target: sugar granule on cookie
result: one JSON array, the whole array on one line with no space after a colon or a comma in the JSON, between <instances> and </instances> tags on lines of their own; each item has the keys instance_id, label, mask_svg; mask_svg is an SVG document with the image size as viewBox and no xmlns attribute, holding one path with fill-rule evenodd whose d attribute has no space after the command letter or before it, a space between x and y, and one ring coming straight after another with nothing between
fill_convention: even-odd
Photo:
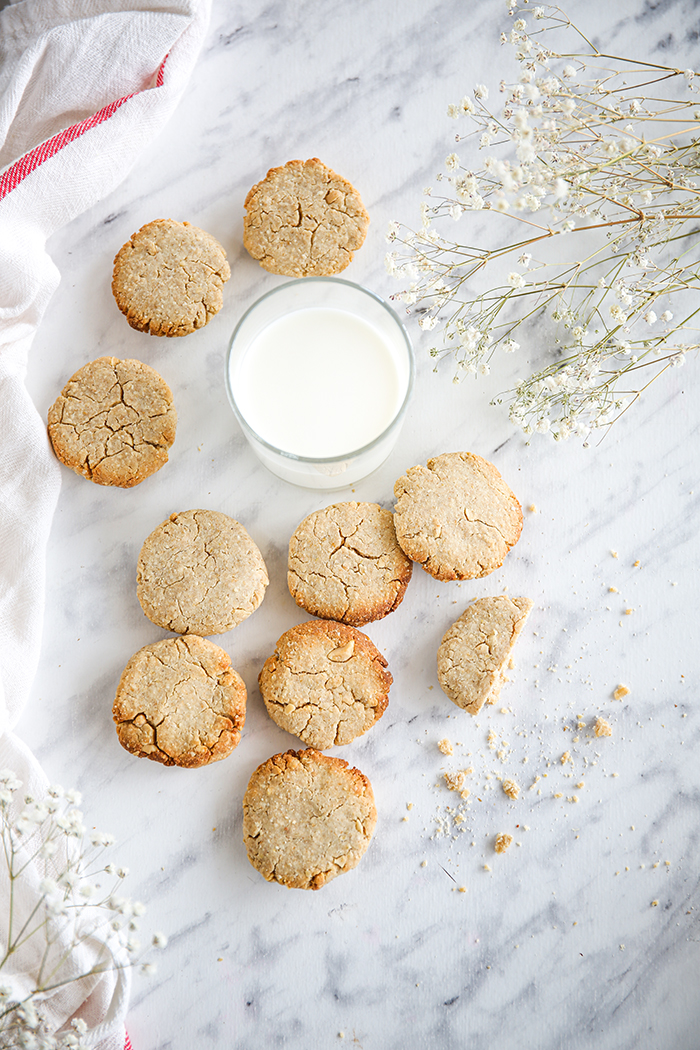
<instances>
[{"instance_id":1,"label":"sugar granule on cookie","mask_svg":"<svg viewBox=\"0 0 700 1050\"><path fill-rule=\"evenodd\" d=\"M398 542L409 558L421 564L425 571L440 580L463 580L483 577L501 566L505 557L520 537L523 521L521 506L495 466L479 456L466 452L453 452L429 459L426 467L414 466L395 482L395 525Z\"/></svg>"},{"instance_id":2,"label":"sugar granule on cookie","mask_svg":"<svg viewBox=\"0 0 700 1050\"><path fill-rule=\"evenodd\" d=\"M101 357L85 365L72 376L48 411L48 435L57 458L76 473L98 484L128 488L138 484L161 468L168 460L168 453L175 439L177 420L171 390L159 374L149 366L137 360Z\"/></svg>"},{"instance_id":3,"label":"sugar granule on cookie","mask_svg":"<svg viewBox=\"0 0 700 1050\"><path fill-rule=\"evenodd\" d=\"M270 272L293 277L332 275L344 270L365 239L369 218L358 191L348 181L337 174L315 157L306 161L292 160L283 166L270 169L264 179L252 187L245 200L244 245L251 256Z\"/></svg>"},{"instance_id":4,"label":"sugar granule on cookie","mask_svg":"<svg viewBox=\"0 0 700 1050\"><path fill-rule=\"evenodd\" d=\"M311 514L301 522L290 539L288 562L288 587L295 602L309 614L359 627L384 617L395 610L402 601L412 573L412 564L398 544L391 512L373 503L347 502L332 505Z\"/></svg>"},{"instance_id":5,"label":"sugar granule on cookie","mask_svg":"<svg viewBox=\"0 0 700 1050\"><path fill-rule=\"evenodd\" d=\"M504 682L504 670L513 647L524 626L533 604L529 599L522 597L511 599L505 596L476 599L444 634L437 655L437 672L441 688L454 703L476 716L485 703L494 703ZM490 732L488 745L495 748L495 738Z\"/></svg>"},{"instance_id":6,"label":"sugar granule on cookie","mask_svg":"<svg viewBox=\"0 0 700 1050\"><path fill-rule=\"evenodd\" d=\"M280 727L296 735L306 744L319 750L349 743L372 727L383 714L387 706L392 677L387 670L387 662L367 636L351 626L327 620L312 620L291 628L280 637L273 653L265 662L259 676L259 688L268 713Z\"/></svg>"},{"instance_id":7,"label":"sugar granule on cookie","mask_svg":"<svg viewBox=\"0 0 700 1050\"><path fill-rule=\"evenodd\" d=\"M199 767L227 757L239 743L246 712L246 688L225 651L206 639L191 635L183 638L170 638L142 648L128 662L121 676L113 706L113 716L119 741L125 749L138 757L148 758L168 766Z\"/></svg>"},{"instance_id":8,"label":"sugar granule on cookie","mask_svg":"<svg viewBox=\"0 0 700 1050\"><path fill-rule=\"evenodd\" d=\"M137 565L137 596L145 615L158 626L182 634L210 635L230 631L254 612L262 602L268 583L268 574L261 552L242 524L224 513L205 509L195 509L173 514L149 535L142 546Z\"/></svg>"},{"instance_id":9,"label":"sugar granule on cookie","mask_svg":"<svg viewBox=\"0 0 700 1050\"><path fill-rule=\"evenodd\" d=\"M187 222L180 222L170 219L157 219L141 227L119 251L114 260L112 290L117 304L132 328L152 335L171 337L184 336L204 327L223 305L223 286L230 276L230 269L224 249L215 238L205 231Z\"/></svg>"},{"instance_id":10,"label":"sugar granule on cookie","mask_svg":"<svg viewBox=\"0 0 700 1050\"><path fill-rule=\"evenodd\" d=\"M243 799L243 836L249 860L268 882L274 881L290 888L318 890L332 879L354 868L365 853L375 828L377 816L372 787L367 777L344 761L310 748L297 752L292 750L273 756L257 768L251 777Z\"/></svg>"}]
</instances>

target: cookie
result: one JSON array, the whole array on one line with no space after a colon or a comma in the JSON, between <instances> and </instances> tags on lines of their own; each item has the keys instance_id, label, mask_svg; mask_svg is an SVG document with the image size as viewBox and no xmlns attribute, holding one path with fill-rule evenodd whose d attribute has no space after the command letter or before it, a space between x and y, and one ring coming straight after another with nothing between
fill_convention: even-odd
<instances>
[{"instance_id":1,"label":"cookie","mask_svg":"<svg viewBox=\"0 0 700 1050\"><path fill-rule=\"evenodd\" d=\"M239 743L246 712L246 687L232 666L228 654L207 639L192 635L184 638L171 638L144 647L130 659L121 676L113 707L113 716L119 741L132 754L154 760L168 766L199 767L227 757Z\"/></svg>"},{"instance_id":2,"label":"cookie","mask_svg":"<svg viewBox=\"0 0 700 1050\"><path fill-rule=\"evenodd\" d=\"M204 326L221 309L223 302L223 286L231 275L224 248L210 234L187 222L181 223L171 219L157 219L143 226L118 252L114 261L112 289L117 304L132 328L152 335L172 337L187 335Z\"/></svg>"},{"instance_id":3,"label":"cookie","mask_svg":"<svg viewBox=\"0 0 700 1050\"><path fill-rule=\"evenodd\" d=\"M101 357L82 367L70 379L48 412L48 433L55 455L67 467L98 484L125 487L134 486L161 468L168 461L168 452L175 438L177 417L170 388L154 369L137 360Z\"/></svg>"},{"instance_id":4,"label":"cookie","mask_svg":"<svg viewBox=\"0 0 700 1050\"><path fill-rule=\"evenodd\" d=\"M524 597L497 596L477 599L444 634L437 656L437 672L441 688L456 705L476 716L484 704L495 702L505 679L504 670L516 641L532 608L533 602Z\"/></svg>"},{"instance_id":5,"label":"cookie","mask_svg":"<svg viewBox=\"0 0 700 1050\"><path fill-rule=\"evenodd\" d=\"M149 535L142 546L137 566L137 595L145 615L156 625L180 634L212 635L229 631L255 611L263 599L268 582L268 574L260 551L244 527L231 517L216 511L196 509L173 514Z\"/></svg>"},{"instance_id":6,"label":"cookie","mask_svg":"<svg viewBox=\"0 0 700 1050\"><path fill-rule=\"evenodd\" d=\"M264 179L251 188L245 200L244 245L249 253L268 272L295 277L333 275L344 270L364 241L370 220L358 192L350 183L326 166L317 157L305 161L293 160L281 167L270 169Z\"/></svg>"},{"instance_id":7,"label":"cookie","mask_svg":"<svg viewBox=\"0 0 700 1050\"><path fill-rule=\"evenodd\" d=\"M386 669L387 662L368 637L353 627L327 620L306 621L285 632L278 641L274 652L266 661L259 675L260 691L270 716L280 727L297 736L306 744L319 750L349 743L374 725L386 710L392 677Z\"/></svg>"},{"instance_id":8,"label":"cookie","mask_svg":"<svg viewBox=\"0 0 700 1050\"><path fill-rule=\"evenodd\" d=\"M495 467L485 459L467 452L445 453L427 461L427 467L415 466L395 482L394 490L396 501L394 514L397 539L405 553L438 580L463 580L483 577L501 566L505 557L521 534L523 518L520 504Z\"/></svg>"},{"instance_id":9,"label":"cookie","mask_svg":"<svg viewBox=\"0 0 700 1050\"><path fill-rule=\"evenodd\" d=\"M366 776L343 760L324 755L313 748L296 752L292 750L274 756L259 766L252 775L243 799L243 836L250 862L265 878L291 888L318 889L337 876L355 868L368 846L376 824L376 811L372 787Z\"/></svg>"},{"instance_id":10,"label":"cookie","mask_svg":"<svg viewBox=\"0 0 700 1050\"><path fill-rule=\"evenodd\" d=\"M401 603L412 572L412 563L398 545L391 512L373 503L347 502L332 505L311 514L300 523L290 540L288 562L288 587L296 603L310 614L359 627L388 615Z\"/></svg>"}]
</instances>

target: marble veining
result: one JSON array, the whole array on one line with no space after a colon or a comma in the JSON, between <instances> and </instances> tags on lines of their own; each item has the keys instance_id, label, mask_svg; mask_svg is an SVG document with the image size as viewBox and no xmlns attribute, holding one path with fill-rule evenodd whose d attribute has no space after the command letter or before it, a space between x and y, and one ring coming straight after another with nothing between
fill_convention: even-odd
<instances>
[{"instance_id":1,"label":"marble veining","mask_svg":"<svg viewBox=\"0 0 700 1050\"><path fill-rule=\"evenodd\" d=\"M87 823L117 836L117 859L131 870L125 889L148 906L143 930L163 929L171 939L153 979L135 979L128 1027L135 1050L300 1048L539 1050L694 1050L698 1045L700 813L697 616L698 519L700 495L696 361L660 380L600 445L588 449L521 437L488 401L508 376L454 387L449 366L433 374L426 338L409 318L419 368L415 396L396 449L376 474L332 496L287 486L260 467L235 424L224 390L224 357L230 333L247 305L281 280L263 272L241 247L243 199L269 166L317 155L359 187L372 219L369 236L344 275L386 297L399 289L384 270L385 232L392 218L415 224L422 191L440 168L455 133L445 109L480 81L496 86L506 5L494 0L384 0L247 3L214 0L211 27L189 89L171 121L115 192L51 238L49 249L63 277L33 346L27 384L42 416L72 371L102 353L141 358L160 371L173 389L180 425L169 465L134 490L103 490L66 471L49 547L46 621L40 670L18 729L54 780L82 790ZM257 674L282 631L305 618L286 591L286 549L290 534L306 513L340 499L371 500L391 508L394 479L438 451L471 449L495 462L526 509L523 536L501 569L479 582L441 585L417 568L401 607L365 630L387 658L394 678L388 710L372 732L333 753L358 765L373 783L380 817L375 837L359 867L313 894L267 884L249 865L242 844L241 796L256 764L299 742L270 721L256 687ZM144 617L136 598L135 566L142 539L171 512L202 506L222 510L243 522L264 553L272 581L260 609L236 629L218 638L247 684L250 704L243 739L231 758L200 770L169 769L130 756L117 744L110 709L121 669L135 650L165 635ZM158 340L129 329L110 296L111 262L117 250L143 222L166 216L195 222L222 240L233 268L222 311L204 330L181 340ZM437 684L434 656L443 633L472 598L506 591L536 603L499 703L474 719L448 702ZM686 67L696 62L700 9L690 0L608 2L575 0L566 8L603 46ZM469 801L447 790L442 773L471 766ZM590 728L599 714L612 723L612 738L597 738ZM503 830L515 836L509 852L498 857L492 841ZM504 774L519 782L521 795L513 802L500 789ZM445 736L454 744L451 758L436 747ZM631 691L619 702L611 697L620 682Z\"/></svg>"}]
</instances>

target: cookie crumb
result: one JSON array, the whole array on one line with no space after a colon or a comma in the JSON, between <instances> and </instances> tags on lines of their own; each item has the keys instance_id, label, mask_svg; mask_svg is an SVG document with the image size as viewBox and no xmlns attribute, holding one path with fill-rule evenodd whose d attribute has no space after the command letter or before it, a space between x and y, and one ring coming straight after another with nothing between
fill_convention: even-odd
<instances>
[{"instance_id":1,"label":"cookie crumb","mask_svg":"<svg viewBox=\"0 0 700 1050\"><path fill-rule=\"evenodd\" d=\"M501 833L497 835L494 846L495 852L500 854L505 852L510 846L513 840L513 836L507 833Z\"/></svg>"},{"instance_id":2,"label":"cookie crumb","mask_svg":"<svg viewBox=\"0 0 700 1050\"><path fill-rule=\"evenodd\" d=\"M453 791L461 792L465 789L464 780L466 773L463 771L450 772L444 773L444 779L448 788Z\"/></svg>"},{"instance_id":3,"label":"cookie crumb","mask_svg":"<svg viewBox=\"0 0 700 1050\"><path fill-rule=\"evenodd\" d=\"M571 755L569 751L567 751L562 754L560 761L562 765L563 765L569 762L573 764L573 760Z\"/></svg>"},{"instance_id":4,"label":"cookie crumb","mask_svg":"<svg viewBox=\"0 0 700 1050\"><path fill-rule=\"evenodd\" d=\"M656 899L654 899L653 901L652 899L651 906L653 907L657 907L659 903L660 902Z\"/></svg>"},{"instance_id":5,"label":"cookie crumb","mask_svg":"<svg viewBox=\"0 0 700 1050\"><path fill-rule=\"evenodd\" d=\"M453 755L453 747L451 742L446 738L444 738L438 742L438 749L445 755Z\"/></svg>"},{"instance_id":6,"label":"cookie crumb","mask_svg":"<svg viewBox=\"0 0 700 1050\"><path fill-rule=\"evenodd\" d=\"M613 696L615 700L622 700L625 696L629 694L630 690L627 686L623 684L619 684L614 691Z\"/></svg>"},{"instance_id":7,"label":"cookie crumb","mask_svg":"<svg viewBox=\"0 0 700 1050\"><path fill-rule=\"evenodd\" d=\"M612 728L608 722L600 716L596 719L594 730L596 737L608 737L612 736Z\"/></svg>"},{"instance_id":8,"label":"cookie crumb","mask_svg":"<svg viewBox=\"0 0 700 1050\"><path fill-rule=\"evenodd\" d=\"M515 800L519 797L520 789L517 783L511 779L503 779L502 787L505 794L511 799Z\"/></svg>"}]
</instances>

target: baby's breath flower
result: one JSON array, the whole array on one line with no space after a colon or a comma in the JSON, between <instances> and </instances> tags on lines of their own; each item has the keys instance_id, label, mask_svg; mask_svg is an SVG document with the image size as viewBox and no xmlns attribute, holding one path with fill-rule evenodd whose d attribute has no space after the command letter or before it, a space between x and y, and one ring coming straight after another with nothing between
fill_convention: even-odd
<instances>
[{"instance_id":1,"label":"baby's breath flower","mask_svg":"<svg viewBox=\"0 0 700 1050\"><path fill-rule=\"evenodd\" d=\"M430 356L455 355L457 383L463 375L487 374L496 348L514 352L518 327L542 309L558 327L558 359L516 384L510 395L509 417L528 434L547 431L558 441L588 436L609 426L639 394L622 396L616 385L634 379L633 365L682 366L691 347L669 345L674 329L666 327L664 339L639 336L638 320L654 325L656 300L695 288L700 251L691 246L671 262L665 247L691 234L696 210L696 114L691 102L657 97L663 87L645 97L650 68L631 59L578 54L584 34L562 56L544 45L544 29L573 26L559 9L536 7L537 33L530 38L524 18L516 17L500 42L512 44L520 67L516 83L498 82L504 105L497 117L489 112L487 85L477 84L473 91L478 107L467 97L448 109L450 117L468 117L480 148L487 151L480 170L466 171L455 153L449 155L439 176L443 196L421 206L423 228L416 234L395 232L402 249L389 259L386 269L411 283L394 297L417 309L420 325L430 330L442 325L443 347L431 346ZM457 244L440 235L440 221L460 218L465 209L509 213L508 224L520 223L521 236L489 248ZM472 278L497 259L505 259L507 278L487 295L471 293ZM510 268L516 262L527 271L533 258L527 247L550 237L558 258L544 252L530 281ZM695 71L655 67L656 85L665 81L694 91ZM668 112L674 112L674 126L668 138L660 128ZM670 308L660 315L668 327L674 316ZM516 12L517 0L507 0L510 13ZM655 122L648 135L643 122ZM536 223L525 214L538 213Z\"/></svg>"}]
</instances>

